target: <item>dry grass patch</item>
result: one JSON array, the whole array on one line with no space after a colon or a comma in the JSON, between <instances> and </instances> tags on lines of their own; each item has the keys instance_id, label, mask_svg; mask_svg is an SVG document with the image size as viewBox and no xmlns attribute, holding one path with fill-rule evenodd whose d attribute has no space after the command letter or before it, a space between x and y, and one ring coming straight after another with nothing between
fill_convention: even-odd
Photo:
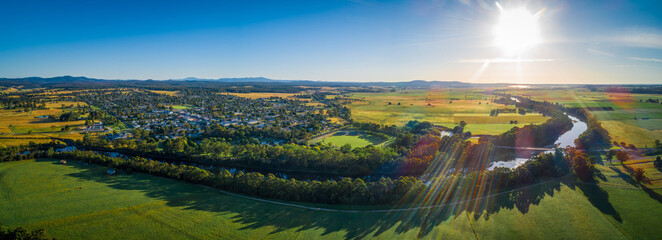
<instances>
[{"instance_id":1,"label":"dry grass patch","mask_svg":"<svg viewBox=\"0 0 662 240\"><path fill-rule=\"evenodd\" d=\"M253 92L251 93L219 93L221 94L225 94L237 96L247 98L257 99L260 98L266 98L275 97L286 98L295 99L294 95L296 95L299 93L271 93L257 92Z\"/></svg>"}]
</instances>

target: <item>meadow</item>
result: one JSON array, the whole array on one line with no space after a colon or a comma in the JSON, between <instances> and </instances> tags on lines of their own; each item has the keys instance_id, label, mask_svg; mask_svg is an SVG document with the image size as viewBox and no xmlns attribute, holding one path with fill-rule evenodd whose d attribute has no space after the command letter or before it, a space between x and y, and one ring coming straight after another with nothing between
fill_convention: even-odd
<instances>
[{"instance_id":1,"label":"meadow","mask_svg":"<svg viewBox=\"0 0 662 240\"><path fill-rule=\"evenodd\" d=\"M645 102L646 99L662 99L662 95L646 94L636 94L624 92L593 92L586 89L531 89L527 90L512 90L507 92L531 98L535 100L543 100L558 103L568 107L610 107L614 109L613 111L591 111L607 130L614 141L632 144L640 148L653 146L655 140L662 140L662 104Z\"/></svg>"},{"instance_id":2,"label":"meadow","mask_svg":"<svg viewBox=\"0 0 662 240\"><path fill-rule=\"evenodd\" d=\"M146 90L146 91L158 94L162 94L170 96L176 96L180 94L180 91L174 91L158 90Z\"/></svg>"},{"instance_id":3,"label":"meadow","mask_svg":"<svg viewBox=\"0 0 662 240\"><path fill-rule=\"evenodd\" d=\"M72 104L84 106L86 103L78 102L68 102L62 101L57 103L47 103L46 106L49 109L40 109L29 111L23 111L20 109L0 109L0 146L12 146L26 144L32 141L36 143L43 143L50 142L51 137L67 138L76 140L82 138L82 135L74 132L60 132L60 129L68 125L73 129L80 126L84 125L85 121L83 120L64 122L56 121L45 118L38 118L41 116L46 116L54 114L58 115L64 112L72 111L72 108L62 108L62 104L68 106Z\"/></svg>"},{"instance_id":4,"label":"meadow","mask_svg":"<svg viewBox=\"0 0 662 240\"><path fill-rule=\"evenodd\" d=\"M63 166L52 159L1 163L0 170L0 221L9 226L25 226L31 229L46 228L49 235L61 239L116 239L139 238L162 239L314 239L412 238L479 239L495 238L502 239L570 239L580 237L587 239L649 239L661 235L662 191L658 188L644 190L631 183L631 179L608 166L597 165L604 178L595 184L580 184L568 179L554 179L516 191L487 198L476 204L455 204L429 209L375 212L374 208L389 209L413 206L375 206L371 207L306 204L302 206L329 209L321 211L289 206L221 193L217 190L138 173L129 174L121 172L112 176L105 175L105 167L71 162ZM333 211L334 209L352 209L360 212Z\"/></svg>"},{"instance_id":5,"label":"meadow","mask_svg":"<svg viewBox=\"0 0 662 240\"><path fill-rule=\"evenodd\" d=\"M529 113L522 115L515 113L502 113L496 117L490 116L490 111L497 109L514 109L514 106L507 106L490 102L496 97L485 93L485 89L447 89L413 90L406 89L393 92L377 93L358 93L351 95L352 98L361 99L361 101L355 101L348 105L352 112L352 118L359 122L369 122L390 125L396 125L401 126L412 120L426 121L452 128L461 121L468 123L465 130L480 135L496 135L509 130L515 126L521 127L530 124L539 124L545 122L548 118L538 114ZM517 121L517 124L511 124L510 121Z\"/></svg>"},{"instance_id":6,"label":"meadow","mask_svg":"<svg viewBox=\"0 0 662 240\"><path fill-rule=\"evenodd\" d=\"M225 94L237 96L247 98L251 98L255 99L260 98L268 98L272 97L289 98L294 98L294 95L296 95L299 93L276 93L256 92L253 92L249 93L222 93L220 94Z\"/></svg>"},{"instance_id":7,"label":"meadow","mask_svg":"<svg viewBox=\"0 0 662 240\"><path fill-rule=\"evenodd\" d=\"M346 144L350 144L353 148L357 148L364 147L369 145L373 145L377 146L385 142L385 141L366 133L362 133L358 135L332 135L328 137L319 140L324 144L331 144L337 147L340 147Z\"/></svg>"}]
</instances>

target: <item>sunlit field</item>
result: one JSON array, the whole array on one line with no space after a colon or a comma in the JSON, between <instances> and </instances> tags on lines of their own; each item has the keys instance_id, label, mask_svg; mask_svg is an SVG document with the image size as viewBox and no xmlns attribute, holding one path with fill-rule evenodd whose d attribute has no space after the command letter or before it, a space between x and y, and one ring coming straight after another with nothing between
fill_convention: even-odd
<instances>
[{"instance_id":1,"label":"sunlit field","mask_svg":"<svg viewBox=\"0 0 662 240\"><path fill-rule=\"evenodd\" d=\"M179 94L179 91L173 91L157 90L146 90L153 93L168 95L171 96L175 96Z\"/></svg>"},{"instance_id":2,"label":"sunlit field","mask_svg":"<svg viewBox=\"0 0 662 240\"><path fill-rule=\"evenodd\" d=\"M522 115L515 113L502 113L495 117L490 115L490 111L496 109L511 109L515 107L491 102L496 98L494 95L484 94L485 89L439 89L437 90L406 90L384 93L359 93L351 95L351 98L362 100L353 102L347 106L352 110L352 117L358 122L370 122L388 125L396 125L401 126L410 121L428 121L432 123L452 127L456 125L461 121L468 123L466 130L478 135L495 135L505 132L515 126L521 127L530 124L537 124L545 122L548 118L536 113L529 113ZM517 121L517 124L511 124L510 121Z\"/></svg>"},{"instance_id":3,"label":"sunlit field","mask_svg":"<svg viewBox=\"0 0 662 240\"><path fill-rule=\"evenodd\" d=\"M356 212L339 212L319 211L258 201L224 194L216 190L138 173L107 176L104 167L71 162L64 166L53 160L28 161L0 163L0 195L5 201L0 202L0 221L9 226L25 226L29 228L47 228L50 235L60 239L124 239L128 238L191 239L225 238L244 239L260 238L287 239L298 238L351 239L374 238L486 238L507 238L564 239L579 235L595 239L653 239L662 232L656 223L662 211L659 207L661 189L653 189L648 193L628 183L628 179L606 166L597 167L605 176L597 185L577 183L571 180L551 180L510 193L496 196L478 205L452 204L440 208L399 211L399 207L416 207L416 205L385 207L369 207L294 203L298 206L360 211ZM379 208L396 210L389 212L370 212Z\"/></svg>"},{"instance_id":4,"label":"sunlit field","mask_svg":"<svg viewBox=\"0 0 662 240\"><path fill-rule=\"evenodd\" d=\"M377 146L385 142L385 141L366 133L362 133L358 135L333 135L320 139L319 143L320 142L324 144L332 144L333 146L340 147L346 144L350 144L354 148L360 147L364 147L369 145L373 145Z\"/></svg>"},{"instance_id":5,"label":"sunlit field","mask_svg":"<svg viewBox=\"0 0 662 240\"><path fill-rule=\"evenodd\" d=\"M81 120L64 122L51 120L45 117L39 118L41 116L56 115L73 110L69 108L61 108L62 104L68 106L72 104L84 106L87 104L80 102L69 102L63 101L56 103L47 103L46 107L50 109L42 110L40 109L28 111L22 111L22 109L0 109L0 144L3 146L14 146L27 144L31 142L38 143L47 143L51 141L51 137L72 139L74 140L81 139L83 135L74 132L75 128L79 127L84 125L85 121ZM71 127L71 132L61 132L61 128L67 126Z\"/></svg>"},{"instance_id":6,"label":"sunlit field","mask_svg":"<svg viewBox=\"0 0 662 240\"><path fill-rule=\"evenodd\" d=\"M288 98L292 98L298 93L277 93L257 92L254 92L250 93L222 93L241 97L256 99L254 98L268 98L273 97Z\"/></svg>"},{"instance_id":7,"label":"sunlit field","mask_svg":"<svg viewBox=\"0 0 662 240\"><path fill-rule=\"evenodd\" d=\"M537 90L526 90L508 91L509 93L521 95L536 100L542 100L562 104L569 107L602 107L611 108L614 110L595 110L590 112L598 118L604 127L608 130L613 141L620 143L633 144L637 147L641 148L653 146L655 140L662 139L662 104L646 102L647 99L662 99L662 95L648 94L638 94L623 92L592 92L585 89L563 89L549 90L545 89Z\"/></svg>"}]
</instances>

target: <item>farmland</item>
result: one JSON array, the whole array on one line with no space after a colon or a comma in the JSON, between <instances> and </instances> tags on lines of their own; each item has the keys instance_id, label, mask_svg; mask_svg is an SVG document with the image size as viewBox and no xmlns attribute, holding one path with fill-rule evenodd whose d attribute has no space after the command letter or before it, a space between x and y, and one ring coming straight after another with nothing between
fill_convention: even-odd
<instances>
[{"instance_id":1,"label":"farmland","mask_svg":"<svg viewBox=\"0 0 662 240\"><path fill-rule=\"evenodd\" d=\"M321 139L321 142L325 144L331 144L337 147L340 147L346 144L350 144L353 148L360 147L364 147L370 145L379 145L385 141L366 133L361 133L356 135L346 134L340 134L334 135Z\"/></svg>"},{"instance_id":2,"label":"farmland","mask_svg":"<svg viewBox=\"0 0 662 240\"><path fill-rule=\"evenodd\" d=\"M542 89L533 89L529 90L516 90L508 91L508 93L516 94L536 100L543 100L558 103L568 107L609 107L614 110L608 111L591 111L600 120L602 124L609 132L612 140L629 144L633 144L638 147L652 146L654 141L658 139L662 139L662 104L645 102L648 99L661 99L662 95L646 94L638 94L623 92L594 92L583 89L558 89L554 90Z\"/></svg>"},{"instance_id":3,"label":"farmland","mask_svg":"<svg viewBox=\"0 0 662 240\"><path fill-rule=\"evenodd\" d=\"M369 122L390 125L396 125L401 126L412 120L425 121L446 126L452 127L462 121L468 123L466 130L476 134L496 135L506 131L515 126L521 127L528 124L537 124L545 122L548 118L538 114L529 113L522 115L515 113L505 113L495 117L490 115L490 111L497 109L514 109L514 107L490 102L497 97L484 93L485 89L454 89L450 90L444 89L431 90L403 90L385 93L359 93L351 95L351 98L362 100L353 102L347 106L352 110L352 116L355 121L362 122ZM511 124L510 121L517 121L517 124Z\"/></svg>"},{"instance_id":4,"label":"farmland","mask_svg":"<svg viewBox=\"0 0 662 240\"><path fill-rule=\"evenodd\" d=\"M85 103L79 102L67 102L65 101L56 103L47 103L45 107L49 109L37 109L29 111L23 111L19 109L0 109L0 139L0 144L7 146L26 144L32 141L36 143L41 143L50 142L50 137L70 138L75 140L82 138L82 135L72 132L60 132L61 128L68 126L73 128L82 125L86 122L82 120L63 122L51 120L42 116L57 115L74 110L68 107L62 108L62 105L70 106L71 104L85 106Z\"/></svg>"},{"instance_id":5,"label":"farmland","mask_svg":"<svg viewBox=\"0 0 662 240\"><path fill-rule=\"evenodd\" d=\"M598 185L580 184L567 180L551 180L513 193L491 198L490 207L467 210L467 206L453 205L427 210L372 213L368 212L338 212L318 211L252 200L224 194L212 189L137 173L105 176L105 167L75 163L60 165L54 160L29 160L0 164L0 194L5 201L0 202L0 208L9 210L0 212L0 221L9 226L25 226L31 229L48 228L48 234L60 239L124 239L128 238L189 239L222 238L247 239L265 237L279 239L306 238L322 238L335 239L424 237L429 238L523 238L548 239L571 238L578 235L596 239L644 239L662 234L658 218L662 211L656 198L662 191L656 188L649 194L630 184L606 165L597 167L606 177ZM338 209L370 210L372 207L308 204L304 206ZM407 206L374 207L385 209Z\"/></svg>"},{"instance_id":6,"label":"farmland","mask_svg":"<svg viewBox=\"0 0 662 240\"><path fill-rule=\"evenodd\" d=\"M267 98L274 97L289 98L293 98L296 93L275 93L258 92L254 92L250 93L222 93L241 97L257 99L258 98Z\"/></svg>"}]
</instances>

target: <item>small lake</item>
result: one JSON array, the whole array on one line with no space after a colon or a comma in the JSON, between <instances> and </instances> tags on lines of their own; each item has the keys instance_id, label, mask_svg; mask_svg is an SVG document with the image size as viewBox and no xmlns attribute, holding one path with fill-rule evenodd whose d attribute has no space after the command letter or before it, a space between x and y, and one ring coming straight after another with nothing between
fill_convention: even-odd
<instances>
[{"instance_id":1,"label":"small lake","mask_svg":"<svg viewBox=\"0 0 662 240\"><path fill-rule=\"evenodd\" d=\"M578 118L568 115L568 117L573 121L573 127L568 131L559 136L555 142L553 146L560 147L564 147L569 146L574 147L575 145L574 140L578 138L581 134L587 130L587 124L579 120ZM513 169L527 162L530 158L516 158L509 161L500 161L492 162L488 169L488 170L492 170L497 167L505 167ZM552 153L555 151L545 151L545 153Z\"/></svg>"}]
</instances>

